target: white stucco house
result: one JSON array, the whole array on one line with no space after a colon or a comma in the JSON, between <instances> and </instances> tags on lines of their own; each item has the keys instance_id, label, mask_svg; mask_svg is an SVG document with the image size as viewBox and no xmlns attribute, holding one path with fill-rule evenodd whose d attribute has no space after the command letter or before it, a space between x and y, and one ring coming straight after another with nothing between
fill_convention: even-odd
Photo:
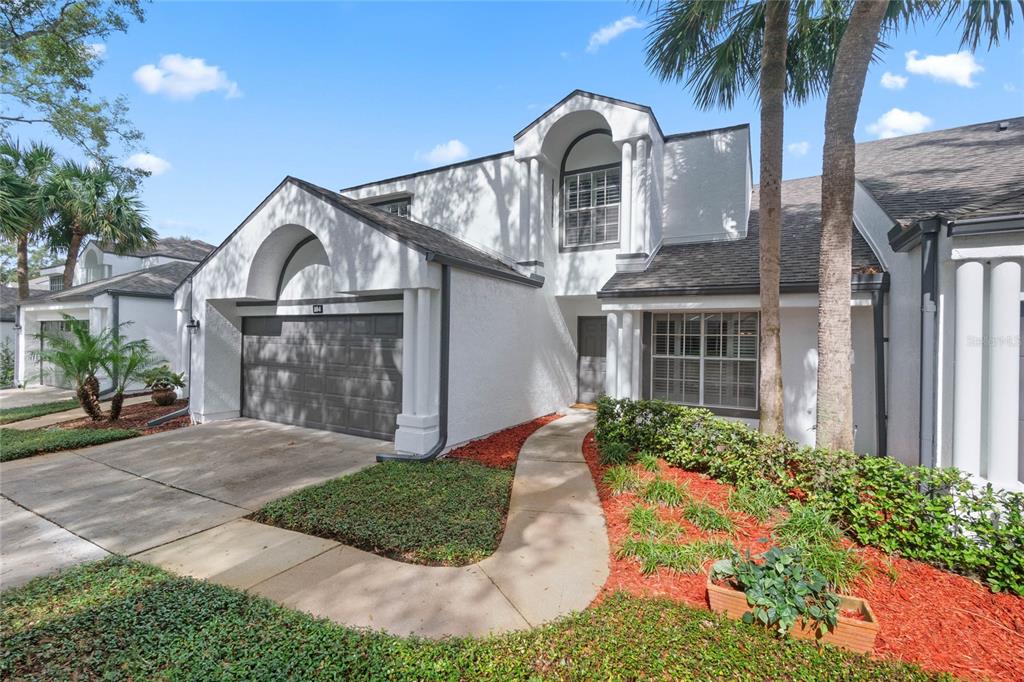
<instances>
[{"instance_id":1,"label":"white stucco house","mask_svg":"<svg viewBox=\"0 0 1024 682\"><path fill-rule=\"evenodd\" d=\"M190 374L190 407L197 422L245 416L388 439L400 455L432 455L468 440L605 393L617 397L650 397L694 405L757 423L758 220L748 125L666 135L649 107L576 90L513 136L511 151L334 191L288 176L175 291L180 349L177 365ZM989 396L958 408L971 417L960 433L969 444L955 452L952 438L954 378L956 263L980 263L982 284L971 290L971 306L991 305L992 314L972 322L971 333L1020 324L1021 190L1024 186L1024 118L860 145L852 273L855 441L858 451L942 464L971 462L976 475L1019 485L1019 337L997 348L984 343L965 352L990 379L963 379L963 390ZM814 443L817 287L820 179L785 181L781 312L787 435L803 443ZM922 245L940 243L935 319L922 310ZM963 229L965 219L1015 192L1014 218ZM955 226L917 240L919 227L932 218ZM954 244L967 240L978 250L971 256ZM1013 434L1002 420L1013 409Z\"/></svg>"},{"instance_id":2,"label":"white stucco house","mask_svg":"<svg viewBox=\"0 0 1024 682\"><path fill-rule=\"evenodd\" d=\"M119 253L107 244L91 241L84 247L76 265L73 287L64 289L62 276L63 266L53 266L61 274L46 275L50 291L35 292L27 300L13 302L17 323L14 327L15 338L16 382L21 385L39 384L68 387L66 378L35 356L40 347L39 332L58 333L65 329L64 314L88 322L95 333L128 322L121 332L128 339L147 339L158 358L174 361L178 355L176 320L173 303L173 291L192 270L215 247L202 241L182 238L158 239L153 245L128 253ZM105 378L101 377L101 389L105 389Z\"/></svg>"}]
</instances>

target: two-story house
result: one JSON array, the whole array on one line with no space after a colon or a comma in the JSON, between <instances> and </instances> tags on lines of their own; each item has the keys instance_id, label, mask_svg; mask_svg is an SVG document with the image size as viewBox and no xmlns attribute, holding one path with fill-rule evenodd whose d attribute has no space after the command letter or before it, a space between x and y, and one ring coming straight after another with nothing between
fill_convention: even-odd
<instances>
[{"instance_id":1,"label":"two-story house","mask_svg":"<svg viewBox=\"0 0 1024 682\"><path fill-rule=\"evenodd\" d=\"M42 331L50 334L67 332L66 315L88 322L94 334L121 325L122 336L131 339L148 339L157 357L172 361L178 354L173 291L191 271L215 247L202 241L182 238L158 239L153 245L128 253L119 253L108 244L91 241L84 247L76 264L73 287L63 287L63 265L55 266L45 273L49 292L37 293L16 305L17 321L15 328L16 382L22 385L39 384L68 387L68 379L39 359L35 354L44 342L39 336Z\"/></svg>"},{"instance_id":2,"label":"two-story house","mask_svg":"<svg viewBox=\"0 0 1024 682\"><path fill-rule=\"evenodd\" d=\"M747 125L666 135L649 107L576 90L513 136L512 151L334 191L288 176L176 291L182 368L189 368L191 409L197 422L243 416L393 440L397 453L430 456L469 439L605 394L658 399L706 407L720 414L756 423L758 404L758 217ZM917 462L921 440L921 259L909 239L900 251L888 242L914 207L915 220L932 208L913 199L931 164L959 153L953 144L898 145L901 140L884 140L861 147L898 151L867 167L858 194L852 277L855 447ZM781 314L787 434L805 444L814 443L820 181L810 178L785 182ZM965 138L1004 167L1020 154L1021 119L1008 132L980 127ZM991 185L958 195L966 207L969 194L998 194ZM889 190L893 201L883 206L874 197ZM961 185L963 177L949 177L941 183ZM998 189L1018 187L1011 176Z\"/></svg>"}]
</instances>

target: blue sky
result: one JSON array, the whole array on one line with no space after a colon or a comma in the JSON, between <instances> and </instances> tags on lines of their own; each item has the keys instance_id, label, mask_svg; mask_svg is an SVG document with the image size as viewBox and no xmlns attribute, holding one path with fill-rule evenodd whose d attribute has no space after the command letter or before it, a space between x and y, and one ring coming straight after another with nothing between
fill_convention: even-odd
<instances>
[{"instance_id":1,"label":"blue sky","mask_svg":"<svg viewBox=\"0 0 1024 682\"><path fill-rule=\"evenodd\" d=\"M644 67L644 18L635 4L613 3L210 3L188 2L150 4L146 22L108 40L93 91L106 96L127 95L133 121L147 136L140 151L156 173L145 182L144 195L153 225L165 236L188 235L218 244L288 173L334 189L426 168L445 161L510 150L513 134L570 91L580 88L652 106L665 132L680 132L750 122L756 150L758 113L751 101L727 111L698 111L681 85L659 83ZM892 39L885 61L872 67L859 118L858 140L1024 115L1024 39L1018 37L989 51L959 56L955 30L931 24ZM787 110L785 176L791 178L819 174L824 102Z\"/></svg>"}]
</instances>

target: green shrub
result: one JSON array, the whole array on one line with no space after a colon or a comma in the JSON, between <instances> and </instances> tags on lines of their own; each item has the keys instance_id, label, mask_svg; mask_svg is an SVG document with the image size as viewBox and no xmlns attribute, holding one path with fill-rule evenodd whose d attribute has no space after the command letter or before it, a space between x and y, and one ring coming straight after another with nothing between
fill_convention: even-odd
<instances>
[{"instance_id":1,"label":"green shrub","mask_svg":"<svg viewBox=\"0 0 1024 682\"><path fill-rule=\"evenodd\" d=\"M658 477L650 481L646 486L643 493L643 497L645 501L656 504L662 504L669 507L674 507L681 506L686 499L687 494L685 488L681 487L670 481Z\"/></svg>"},{"instance_id":2,"label":"green shrub","mask_svg":"<svg viewBox=\"0 0 1024 682\"><path fill-rule=\"evenodd\" d=\"M641 563L641 573L650 575L659 568L663 568L682 573L698 573L702 571L705 563L710 560L724 558L736 551L730 542L721 540L699 541L683 544L678 544L650 539L640 539L630 538L624 542L618 553L619 557L634 558Z\"/></svg>"},{"instance_id":3,"label":"green shrub","mask_svg":"<svg viewBox=\"0 0 1024 682\"><path fill-rule=\"evenodd\" d=\"M631 458L631 450L625 443L614 441L599 444L600 460L601 464L606 465L618 465L630 463Z\"/></svg>"},{"instance_id":4,"label":"green shrub","mask_svg":"<svg viewBox=\"0 0 1024 682\"><path fill-rule=\"evenodd\" d=\"M45 453L82 448L134 437L139 435L138 431L121 429L38 429L28 430L0 429L0 463Z\"/></svg>"},{"instance_id":5,"label":"green shrub","mask_svg":"<svg viewBox=\"0 0 1024 682\"><path fill-rule=\"evenodd\" d=\"M634 492L638 490L642 487L642 482L639 475L630 466L623 464L610 467L605 473L603 477L603 481L611 490L613 494L618 495L627 492Z\"/></svg>"},{"instance_id":6,"label":"green shrub","mask_svg":"<svg viewBox=\"0 0 1024 682\"><path fill-rule=\"evenodd\" d=\"M638 456L637 461L640 467L649 472L656 473L659 471L659 458L655 454L644 452Z\"/></svg>"},{"instance_id":7,"label":"green shrub","mask_svg":"<svg viewBox=\"0 0 1024 682\"><path fill-rule=\"evenodd\" d=\"M700 529L713 532L717 531L724 532L732 531L734 527L733 521L726 515L711 505L704 502L694 501L687 505L683 513L684 517Z\"/></svg>"},{"instance_id":8,"label":"green shrub","mask_svg":"<svg viewBox=\"0 0 1024 682\"><path fill-rule=\"evenodd\" d=\"M662 540L675 538L683 534L682 528L676 523L663 521L658 517L656 509L640 505L634 505L629 512L629 522L631 531L643 538L650 538Z\"/></svg>"},{"instance_id":9,"label":"green shrub","mask_svg":"<svg viewBox=\"0 0 1024 682\"><path fill-rule=\"evenodd\" d=\"M728 504L731 509L748 514L762 523L770 519L775 512L785 503L786 497L780 490L764 482L755 482L737 487L729 496Z\"/></svg>"},{"instance_id":10,"label":"green shrub","mask_svg":"<svg viewBox=\"0 0 1024 682\"><path fill-rule=\"evenodd\" d=\"M861 457L849 452L801 447L789 440L764 435L741 424L716 417L707 410L655 401L600 399L594 435L601 441L625 443L630 449L658 455L672 465L703 473L741 488L770 487L777 492L827 510L857 541L965 574L980 576L993 590L1008 590L1024 596L1024 494L976 488L965 474L957 470L909 467L887 457Z\"/></svg>"},{"instance_id":11,"label":"green shrub","mask_svg":"<svg viewBox=\"0 0 1024 682\"><path fill-rule=\"evenodd\" d=\"M866 568L858 550L836 544L817 544L805 546L801 549L804 565L821 573L826 579L829 584L839 591L847 592L853 582Z\"/></svg>"},{"instance_id":12,"label":"green shrub","mask_svg":"<svg viewBox=\"0 0 1024 682\"><path fill-rule=\"evenodd\" d=\"M744 592L751 610L742 616L745 623L758 623L775 629L780 636L785 636L800 618L814 627L819 637L836 626L840 601L838 596L828 591L828 583L820 573L804 565L799 550L772 548L762 555L760 563L748 557L744 559L738 555L715 562L710 577L724 580L733 587Z\"/></svg>"}]
</instances>

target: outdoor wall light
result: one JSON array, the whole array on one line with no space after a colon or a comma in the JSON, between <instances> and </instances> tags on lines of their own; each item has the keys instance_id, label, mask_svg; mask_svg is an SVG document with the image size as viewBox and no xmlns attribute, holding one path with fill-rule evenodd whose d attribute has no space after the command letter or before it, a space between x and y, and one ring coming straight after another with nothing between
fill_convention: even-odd
<instances>
[{"instance_id":1,"label":"outdoor wall light","mask_svg":"<svg viewBox=\"0 0 1024 682\"><path fill-rule=\"evenodd\" d=\"M200 326L200 322L192 318L186 325L186 327L189 331L190 334L194 334L198 332Z\"/></svg>"}]
</instances>

